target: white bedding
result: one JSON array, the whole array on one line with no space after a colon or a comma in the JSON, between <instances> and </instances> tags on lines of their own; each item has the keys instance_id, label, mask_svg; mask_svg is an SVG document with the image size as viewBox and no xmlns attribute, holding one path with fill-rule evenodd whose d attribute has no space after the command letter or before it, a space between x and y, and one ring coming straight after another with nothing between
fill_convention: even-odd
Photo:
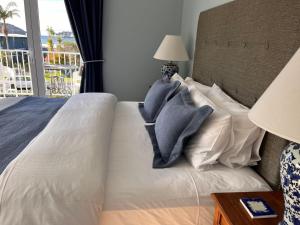
<instances>
[{"instance_id":1,"label":"white bedding","mask_svg":"<svg viewBox=\"0 0 300 225\"><path fill-rule=\"evenodd\" d=\"M109 157L108 174L103 215L106 224L120 224L127 225L140 224L165 224L172 217L174 221L172 224L176 224L184 218L185 224L197 224L199 212L194 206L212 207L213 205L210 194L214 192L264 191L270 190L270 188L251 168L231 169L221 165L217 165L212 169L208 171L199 171L195 169L184 159L175 167L164 169L152 169L152 164L153 154L151 142L149 138L142 119L137 108L137 103L131 102L119 102L116 106ZM142 215L144 223L139 220ZM179 210L181 207L185 213ZM154 223L153 221L161 221L158 223ZM163 211L164 208L168 210ZM188 208L192 210L185 210Z\"/></svg>"},{"instance_id":2,"label":"white bedding","mask_svg":"<svg viewBox=\"0 0 300 225\"><path fill-rule=\"evenodd\" d=\"M99 217L104 198L104 190L106 175L107 156L110 140L110 133L113 121L116 98L109 94L85 94L72 97L57 113L45 128L5 170L0 177L0 225L95 225L99 223Z\"/></svg>"},{"instance_id":3,"label":"white bedding","mask_svg":"<svg viewBox=\"0 0 300 225\"><path fill-rule=\"evenodd\" d=\"M213 192L238 191L265 191L270 190L269 186L255 173L250 168L236 169L230 169L223 166L217 166L213 169L205 172L200 172L193 168L183 159L176 167L165 169L151 169L153 154L151 143L138 109L136 102L117 102L116 98L109 94L80 94L72 97L58 112L52 119L47 126L5 170L0 177L0 225L7 225L130 225L159 225L170 224L174 225L211 224L212 204L209 195Z\"/></svg>"}]
</instances>

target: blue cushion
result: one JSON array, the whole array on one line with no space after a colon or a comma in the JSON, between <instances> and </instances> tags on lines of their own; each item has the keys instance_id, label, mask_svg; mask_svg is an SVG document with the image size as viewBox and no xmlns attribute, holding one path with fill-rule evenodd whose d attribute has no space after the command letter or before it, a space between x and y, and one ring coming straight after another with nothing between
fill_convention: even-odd
<instances>
[{"instance_id":1,"label":"blue cushion","mask_svg":"<svg viewBox=\"0 0 300 225\"><path fill-rule=\"evenodd\" d=\"M180 81L172 81L165 79L161 79L159 80L158 80L152 85L147 94L144 103L139 103L139 110L141 114L145 121L145 122L150 123L155 122L156 119L161 110L168 100L172 97L176 90L180 85Z\"/></svg>"},{"instance_id":2,"label":"blue cushion","mask_svg":"<svg viewBox=\"0 0 300 225\"><path fill-rule=\"evenodd\" d=\"M184 147L190 137L197 132L203 123L214 110L208 105L199 108L195 106L187 89L181 91L166 104L160 113L155 124L146 126L152 142L154 153L153 168L164 168L169 167L177 161L181 155Z\"/></svg>"}]
</instances>

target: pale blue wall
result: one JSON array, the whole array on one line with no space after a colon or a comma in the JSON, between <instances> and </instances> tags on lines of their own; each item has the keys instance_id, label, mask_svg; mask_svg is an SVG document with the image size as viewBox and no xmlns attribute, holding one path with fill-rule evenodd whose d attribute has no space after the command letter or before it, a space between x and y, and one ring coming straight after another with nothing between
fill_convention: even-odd
<instances>
[{"instance_id":1,"label":"pale blue wall","mask_svg":"<svg viewBox=\"0 0 300 225\"><path fill-rule=\"evenodd\" d=\"M180 34L181 26L182 0L109 0L104 2L104 38L103 42L104 52L104 81L105 91L113 93L121 100L127 100L134 101L143 99L148 89L152 82L160 77L160 70L161 62L153 60L153 56L163 38L167 34Z\"/></svg>"}]
</instances>

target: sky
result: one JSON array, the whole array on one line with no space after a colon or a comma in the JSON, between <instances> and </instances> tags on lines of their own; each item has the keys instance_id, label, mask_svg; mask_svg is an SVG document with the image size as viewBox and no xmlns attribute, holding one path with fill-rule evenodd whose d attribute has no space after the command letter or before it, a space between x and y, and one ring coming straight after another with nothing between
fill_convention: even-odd
<instances>
[{"instance_id":1,"label":"sky","mask_svg":"<svg viewBox=\"0 0 300 225\"><path fill-rule=\"evenodd\" d=\"M42 35L48 35L46 30L48 26L52 26L55 32L67 31L71 31L71 29L63 0L38 0L39 10L40 26L40 30ZM18 7L20 17L14 17L13 19L9 19L7 22L21 28L26 31L26 27L24 7L24 0L14 0ZM5 7L7 3L12 0L1 0L1 5Z\"/></svg>"}]
</instances>

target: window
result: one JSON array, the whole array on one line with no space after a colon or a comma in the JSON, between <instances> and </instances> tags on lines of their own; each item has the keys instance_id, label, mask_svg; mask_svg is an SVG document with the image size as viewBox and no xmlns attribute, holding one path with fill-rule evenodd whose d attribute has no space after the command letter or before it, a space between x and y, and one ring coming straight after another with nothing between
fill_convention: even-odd
<instances>
[{"instance_id":1,"label":"window","mask_svg":"<svg viewBox=\"0 0 300 225\"><path fill-rule=\"evenodd\" d=\"M32 95L55 97L63 97L72 95L78 93L80 84L80 79L79 72L82 61L69 22L63 0L1 0L2 9L13 12L12 17L4 18L0 18L0 83L0 97L10 97Z\"/></svg>"}]
</instances>

